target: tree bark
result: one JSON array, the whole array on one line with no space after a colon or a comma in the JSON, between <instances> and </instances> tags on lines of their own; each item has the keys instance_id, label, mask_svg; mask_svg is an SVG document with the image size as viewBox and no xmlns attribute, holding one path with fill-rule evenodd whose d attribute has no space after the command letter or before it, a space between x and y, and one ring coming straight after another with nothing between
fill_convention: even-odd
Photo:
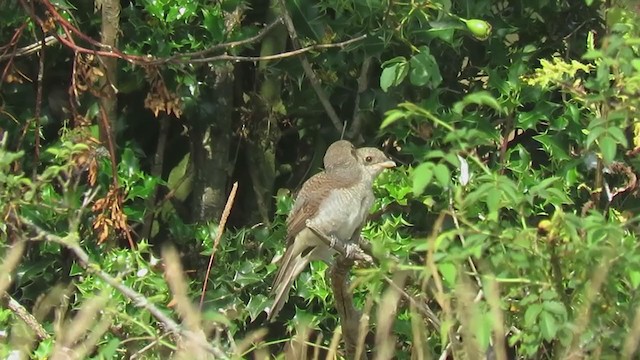
<instances>
[{"instance_id":1,"label":"tree bark","mask_svg":"<svg viewBox=\"0 0 640 360\"><path fill-rule=\"evenodd\" d=\"M196 221L216 220L220 218L226 201L226 187L231 169L230 170L229 156L231 140L231 128L233 112L233 98L234 66L230 63L215 65L212 96L214 100L216 117L214 119L196 122L192 128L191 137L193 148L193 159L195 167L195 181L193 191L194 211L191 218Z\"/></svg>"},{"instance_id":2,"label":"tree bark","mask_svg":"<svg viewBox=\"0 0 640 360\"><path fill-rule=\"evenodd\" d=\"M259 93L256 99L258 103L257 110L253 115L253 126L247 142L246 160L249 166L248 170L250 174L260 221L264 223L269 223L271 218L272 198L276 172L276 149L281 133L278 126L281 112L277 109L283 106L281 96L282 79L278 75L268 72L269 61L262 61L259 65L258 77L262 77ZM262 40L260 57L284 52L288 36L284 25L278 25ZM266 22L271 24L279 15L279 9L275 0L269 6Z\"/></svg>"},{"instance_id":3,"label":"tree bark","mask_svg":"<svg viewBox=\"0 0 640 360\"><path fill-rule=\"evenodd\" d=\"M232 117L234 113L234 74L235 66L231 63L212 65L213 73L213 88L212 95L215 117L211 119L200 119L191 129L191 137L193 157L195 172L195 180L193 188L193 209L192 217L193 221L219 220L226 202L226 188L233 165L229 162L232 128ZM240 4L231 12L225 12L225 31L230 34L239 25L246 6Z\"/></svg>"}]
</instances>

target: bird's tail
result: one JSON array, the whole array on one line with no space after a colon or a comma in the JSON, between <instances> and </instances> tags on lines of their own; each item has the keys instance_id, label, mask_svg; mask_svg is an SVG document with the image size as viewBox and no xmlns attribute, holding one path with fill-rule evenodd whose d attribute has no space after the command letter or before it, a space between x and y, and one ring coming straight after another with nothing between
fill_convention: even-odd
<instances>
[{"instance_id":1,"label":"bird's tail","mask_svg":"<svg viewBox=\"0 0 640 360\"><path fill-rule=\"evenodd\" d=\"M274 281L271 292L276 295L275 296L274 302L268 313L267 320L272 322L276 317L288 299L291 286L300 273L306 268L310 261L310 252L308 251L300 252L294 251L293 246L288 249L288 250L283 259L283 261Z\"/></svg>"}]
</instances>

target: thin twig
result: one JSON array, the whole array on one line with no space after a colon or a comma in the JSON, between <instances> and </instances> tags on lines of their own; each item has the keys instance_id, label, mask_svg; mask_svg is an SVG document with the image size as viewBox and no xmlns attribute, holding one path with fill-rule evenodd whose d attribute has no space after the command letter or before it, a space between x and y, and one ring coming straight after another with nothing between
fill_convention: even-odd
<instances>
[{"instance_id":1,"label":"thin twig","mask_svg":"<svg viewBox=\"0 0 640 360\"><path fill-rule=\"evenodd\" d=\"M306 56L302 55L300 59L303 69L319 99L337 132L340 133L342 128L342 122L330 102L328 97L322 88L320 82L312 68L311 65ZM280 0L278 1L284 21L294 48L299 49L301 48L296 30L292 20L289 14L284 0ZM364 35L359 38L367 37Z\"/></svg>"},{"instance_id":2,"label":"thin twig","mask_svg":"<svg viewBox=\"0 0 640 360\"><path fill-rule=\"evenodd\" d=\"M54 36L47 36L41 41L22 47L18 48L10 54L0 55L0 61L14 57L18 57L27 56L39 51L44 47L53 45L59 43L58 39Z\"/></svg>"},{"instance_id":3,"label":"thin twig","mask_svg":"<svg viewBox=\"0 0 640 360\"><path fill-rule=\"evenodd\" d=\"M40 143L41 123L40 118L42 106L43 87L43 83L45 58L44 33L41 41L42 45L39 58L39 65L37 79L37 87L35 108L34 115L35 119L34 140L34 163L32 175L32 180L36 180L40 157Z\"/></svg>"},{"instance_id":4,"label":"thin twig","mask_svg":"<svg viewBox=\"0 0 640 360\"><path fill-rule=\"evenodd\" d=\"M362 64L361 68L360 75L357 82L358 87L354 103L354 108L351 125L349 129L348 136L349 138L353 138L360 133L360 130L363 117L361 114L360 107L361 94L367 90L369 81L368 80L369 71L372 60L372 56L366 56Z\"/></svg>"},{"instance_id":5,"label":"thin twig","mask_svg":"<svg viewBox=\"0 0 640 360\"><path fill-rule=\"evenodd\" d=\"M338 43L324 44L317 44L298 49L291 51L271 55L259 56L237 56L224 54L205 58L189 60L189 63L201 63L225 60L230 61L240 61L251 62L275 60L291 57L298 56L311 51L320 49L339 48L343 48L348 45L365 39L368 35L364 35Z\"/></svg>"},{"instance_id":6,"label":"thin twig","mask_svg":"<svg viewBox=\"0 0 640 360\"><path fill-rule=\"evenodd\" d=\"M234 202L238 187L238 182L235 182L232 188L222 213L221 218L215 240L214 241L212 251L206 273L203 286L199 305L201 310L202 309L208 281L215 254L225 228L225 226Z\"/></svg>"}]
</instances>

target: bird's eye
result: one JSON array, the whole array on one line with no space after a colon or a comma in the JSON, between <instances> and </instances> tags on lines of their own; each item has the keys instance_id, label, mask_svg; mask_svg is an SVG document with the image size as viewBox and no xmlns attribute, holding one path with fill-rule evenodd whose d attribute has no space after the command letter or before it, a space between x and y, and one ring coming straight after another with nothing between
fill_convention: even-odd
<instances>
[{"instance_id":1,"label":"bird's eye","mask_svg":"<svg viewBox=\"0 0 640 360\"><path fill-rule=\"evenodd\" d=\"M366 156L365 159L366 162L368 163L372 161L372 156Z\"/></svg>"}]
</instances>

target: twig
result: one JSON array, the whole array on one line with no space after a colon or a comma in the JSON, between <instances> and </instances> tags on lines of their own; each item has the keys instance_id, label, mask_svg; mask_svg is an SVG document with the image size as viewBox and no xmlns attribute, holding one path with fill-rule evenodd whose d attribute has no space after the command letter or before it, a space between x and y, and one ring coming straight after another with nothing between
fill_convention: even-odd
<instances>
[{"instance_id":1,"label":"twig","mask_svg":"<svg viewBox=\"0 0 640 360\"><path fill-rule=\"evenodd\" d=\"M216 250L218 246L225 228L225 226L234 202L238 187L238 182L235 182L232 188L222 213L220 222L218 226L218 230L213 244L212 253L211 253L205 277L200 300L200 309L202 309L208 281Z\"/></svg>"},{"instance_id":2,"label":"twig","mask_svg":"<svg viewBox=\"0 0 640 360\"><path fill-rule=\"evenodd\" d=\"M43 31L41 43L42 47L40 52L38 73L37 78L37 86L35 110L34 113L35 121L34 148L34 164L32 174L32 180L36 179L39 164L40 154L40 141L41 123L40 119L42 104L43 86L45 50L44 41L45 35Z\"/></svg>"},{"instance_id":3,"label":"twig","mask_svg":"<svg viewBox=\"0 0 640 360\"><path fill-rule=\"evenodd\" d=\"M363 35L358 37L337 43L325 44L316 44L295 50L272 55L258 56L237 56L224 54L205 58L189 60L189 63L200 63L224 60L233 61L242 61L251 62L275 60L291 57L298 56L313 50L319 49L342 48L352 43L360 41L367 37Z\"/></svg>"},{"instance_id":4,"label":"twig","mask_svg":"<svg viewBox=\"0 0 640 360\"><path fill-rule=\"evenodd\" d=\"M13 53L9 54L0 55L0 61L14 57L20 57L30 55L34 53L39 51L44 47L56 44L60 41L54 36L46 36L43 40L17 49Z\"/></svg>"},{"instance_id":5,"label":"twig","mask_svg":"<svg viewBox=\"0 0 640 360\"><path fill-rule=\"evenodd\" d=\"M367 90L368 86L368 79L369 71L372 60L371 56L366 56L362 64L360 75L357 82L358 86L356 97L354 103L354 109L352 119L352 123L349 130L348 135L349 138L353 138L360 133L361 123L363 118L360 111L360 101L362 93Z\"/></svg>"},{"instance_id":6,"label":"twig","mask_svg":"<svg viewBox=\"0 0 640 360\"><path fill-rule=\"evenodd\" d=\"M342 122L335 111L321 85L307 58L303 54L300 59L303 69L319 99L337 132L340 133L342 128ZM294 48L299 49L301 48L296 30L292 20L289 14L284 0L278 0L283 18ZM360 37L363 38L367 36L365 35Z\"/></svg>"},{"instance_id":7,"label":"twig","mask_svg":"<svg viewBox=\"0 0 640 360\"><path fill-rule=\"evenodd\" d=\"M14 50L10 54L6 55L9 60L6 65L4 69L0 78L0 89L5 81L7 75L13 64L14 59L15 55L15 47L17 46L18 39L19 39L27 25L25 21L15 32L11 40L7 45L3 46L3 49L6 49L3 55L5 55L10 48L14 48Z\"/></svg>"},{"instance_id":8,"label":"twig","mask_svg":"<svg viewBox=\"0 0 640 360\"><path fill-rule=\"evenodd\" d=\"M202 340L201 336L183 328L177 323L158 308L143 295L123 284L117 279L100 269L99 265L91 262L89 256L78 244L76 239L68 239L72 234L65 238L50 233L41 228L26 218L20 216L19 220L33 231L37 235L29 240L45 240L59 244L70 250L78 259L82 267L87 271L94 274L102 280L119 291L133 302L134 306L147 310L169 331L180 335L188 339L213 355L224 359L228 358L222 350Z\"/></svg>"},{"instance_id":9,"label":"twig","mask_svg":"<svg viewBox=\"0 0 640 360\"><path fill-rule=\"evenodd\" d=\"M347 245L341 241L332 241L332 239L321 231L315 227L307 223L307 228L311 230L316 236L328 246L333 249L337 251L341 255L346 258L348 257L353 260L362 261L367 262L365 263L373 264L373 258L357 247L355 252L352 254L348 254Z\"/></svg>"},{"instance_id":10,"label":"twig","mask_svg":"<svg viewBox=\"0 0 640 360\"><path fill-rule=\"evenodd\" d=\"M35 333L37 337L41 340L49 339L51 337L44 328L32 314L17 301L12 297L6 293L2 296L7 300L7 307L15 314L27 324Z\"/></svg>"}]
</instances>

